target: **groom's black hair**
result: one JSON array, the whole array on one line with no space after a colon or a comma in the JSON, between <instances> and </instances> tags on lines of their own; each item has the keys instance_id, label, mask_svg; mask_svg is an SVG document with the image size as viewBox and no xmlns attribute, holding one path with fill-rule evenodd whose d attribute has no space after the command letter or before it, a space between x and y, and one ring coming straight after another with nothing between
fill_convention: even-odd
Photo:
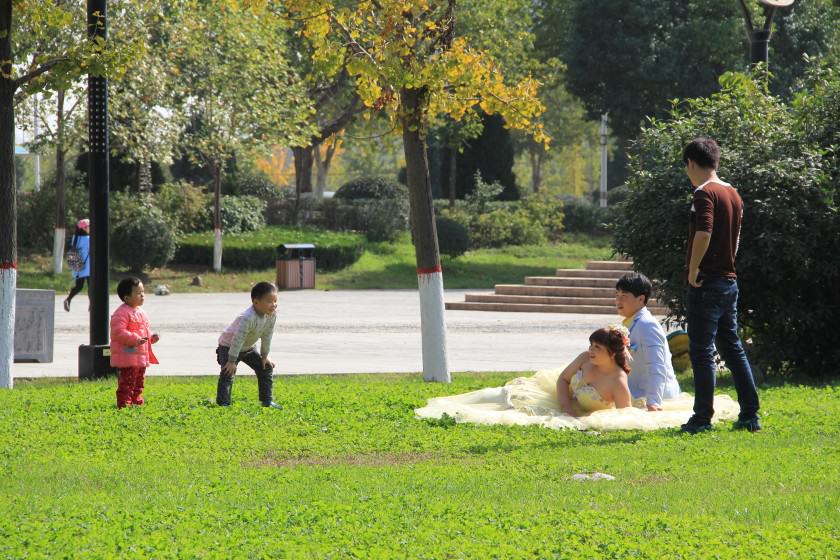
<instances>
[{"instance_id":1,"label":"groom's black hair","mask_svg":"<svg viewBox=\"0 0 840 560\"><path fill-rule=\"evenodd\" d=\"M712 139L708 137L700 136L691 141L683 150L683 158L684 164L688 165L688 160L691 159L698 165L707 169L717 169L720 158L720 149L717 143Z\"/></svg>"},{"instance_id":2,"label":"groom's black hair","mask_svg":"<svg viewBox=\"0 0 840 560\"><path fill-rule=\"evenodd\" d=\"M643 274L635 272L630 272L623 275L617 282L615 289L625 292L631 293L637 297L643 294L645 306L652 293L652 285L649 279Z\"/></svg>"}]
</instances>

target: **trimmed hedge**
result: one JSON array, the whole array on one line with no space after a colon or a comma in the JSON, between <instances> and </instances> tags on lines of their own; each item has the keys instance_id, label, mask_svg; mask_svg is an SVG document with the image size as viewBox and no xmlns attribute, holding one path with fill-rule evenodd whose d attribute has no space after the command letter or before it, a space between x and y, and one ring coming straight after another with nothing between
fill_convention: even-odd
<instances>
[{"instance_id":1,"label":"trimmed hedge","mask_svg":"<svg viewBox=\"0 0 840 560\"><path fill-rule=\"evenodd\" d=\"M382 177L362 177L350 181L341 186L335 193L334 197L337 199L347 200L370 199L407 198L408 194L407 188L403 185Z\"/></svg>"},{"instance_id":2,"label":"trimmed hedge","mask_svg":"<svg viewBox=\"0 0 840 560\"><path fill-rule=\"evenodd\" d=\"M470 239L468 230L464 225L452 219L444 217L436 217L436 228L440 253L448 256L453 259L463 255L470 247Z\"/></svg>"},{"instance_id":3,"label":"trimmed hedge","mask_svg":"<svg viewBox=\"0 0 840 560\"><path fill-rule=\"evenodd\" d=\"M308 228L274 227L269 226L254 232L223 235L223 267L231 269L264 269L275 265L277 246L284 243L312 243L316 245L315 253L318 270L326 272L342 269L356 262L365 250L364 236L358 234L329 232ZM213 247L213 232L206 232L182 237L174 259L176 263L208 266L212 263Z\"/></svg>"},{"instance_id":4,"label":"trimmed hedge","mask_svg":"<svg viewBox=\"0 0 840 560\"><path fill-rule=\"evenodd\" d=\"M162 217L153 212L138 215L129 220L123 221L114 226L111 238L111 250L112 258L117 262L127 265L132 272L139 273L149 269L164 266L172 259L176 249L176 241L171 228Z\"/></svg>"}]
</instances>

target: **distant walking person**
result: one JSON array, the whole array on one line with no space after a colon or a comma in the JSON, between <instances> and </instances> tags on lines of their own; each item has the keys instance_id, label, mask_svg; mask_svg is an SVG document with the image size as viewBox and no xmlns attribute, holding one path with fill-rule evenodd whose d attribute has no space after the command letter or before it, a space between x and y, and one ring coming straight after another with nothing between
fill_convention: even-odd
<instances>
[{"instance_id":1,"label":"distant walking person","mask_svg":"<svg viewBox=\"0 0 840 560\"><path fill-rule=\"evenodd\" d=\"M743 208L743 201L735 188L718 177L717 171L720 155L719 147L713 139L699 136L685 147L683 157L687 174L694 188L686 263L688 280L687 309L687 328L689 339L689 354L693 369L695 385L694 415L680 428L683 432L694 434L711 429L716 370L714 359L715 346L732 373L740 407L739 419L735 423L734 428L756 432L762 429L758 417L759 399L751 368L737 333L737 306L739 291L734 259L738 250Z\"/></svg>"},{"instance_id":2,"label":"distant walking person","mask_svg":"<svg viewBox=\"0 0 840 560\"><path fill-rule=\"evenodd\" d=\"M72 272L74 283L67 297L63 303L64 310L69 312L72 299L83 289L86 280L89 284L90 270L90 223L89 219L82 219L78 221L76 231L71 241L71 245L67 253L67 259Z\"/></svg>"}]
</instances>

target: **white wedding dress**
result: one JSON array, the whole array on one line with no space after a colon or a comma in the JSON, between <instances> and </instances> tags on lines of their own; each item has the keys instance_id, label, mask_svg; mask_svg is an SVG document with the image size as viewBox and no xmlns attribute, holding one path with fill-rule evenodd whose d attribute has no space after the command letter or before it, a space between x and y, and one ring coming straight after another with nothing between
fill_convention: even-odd
<instances>
[{"instance_id":1,"label":"white wedding dress","mask_svg":"<svg viewBox=\"0 0 840 560\"><path fill-rule=\"evenodd\" d=\"M579 417L573 417L561 412L556 395L556 382L563 369L538 370L533 376L513 379L503 386L483 389L463 394L429 399L426 406L415 410L418 418L439 419L447 415L459 422L483 424L520 425L538 425L549 428L605 431L624 430L652 430L677 427L686 422L692 414L693 396L683 392L678 398L663 400L663 411L647 412L644 399L634 399L632 407L621 409L600 406L596 392L591 386L571 384L576 396L574 402ZM715 414L713 421L737 419L740 406L727 395L717 395L714 399Z\"/></svg>"}]
</instances>

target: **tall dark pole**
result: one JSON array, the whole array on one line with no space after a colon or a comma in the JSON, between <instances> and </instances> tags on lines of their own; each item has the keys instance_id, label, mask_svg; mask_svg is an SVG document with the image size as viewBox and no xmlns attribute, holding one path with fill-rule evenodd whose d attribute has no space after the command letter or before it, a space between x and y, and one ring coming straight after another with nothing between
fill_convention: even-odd
<instances>
[{"instance_id":1,"label":"tall dark pole","mask_svg":"<svg viewBox=\"0 0 840 560\"><path fill-rule=\"evenodd\" d=\"M80 348L80 377L99 377L107 375L110 371L107 358L110 354L107 350L109 342L109 155L108 128L108 104L107 81L105 77L88 75L88 103L89 155L88 176L90 201L91 237L90 255L91 271L89 290L90 300L90 348ZM104 43L107 36L106 0L87 0L87 27L89 40Z\"/></svg>"},{"instance_id":2,"label":"tall dark pole","mask_svg":"<svg viewBox=\"0 0 840 560\"><path fill-rule=\"evenodd\" d=\"M768 62L768 56L769 42L772 31L772 22L776 9L792 5L794 0L758 0L764 6L765 14L765 22L761 28L755 28L753 24L751 14L745 3L745 0L738 0L744 16L747 36L750 43L750 61L752 65L762 63L766 65Z\"/></svg>"}]
</instances>

